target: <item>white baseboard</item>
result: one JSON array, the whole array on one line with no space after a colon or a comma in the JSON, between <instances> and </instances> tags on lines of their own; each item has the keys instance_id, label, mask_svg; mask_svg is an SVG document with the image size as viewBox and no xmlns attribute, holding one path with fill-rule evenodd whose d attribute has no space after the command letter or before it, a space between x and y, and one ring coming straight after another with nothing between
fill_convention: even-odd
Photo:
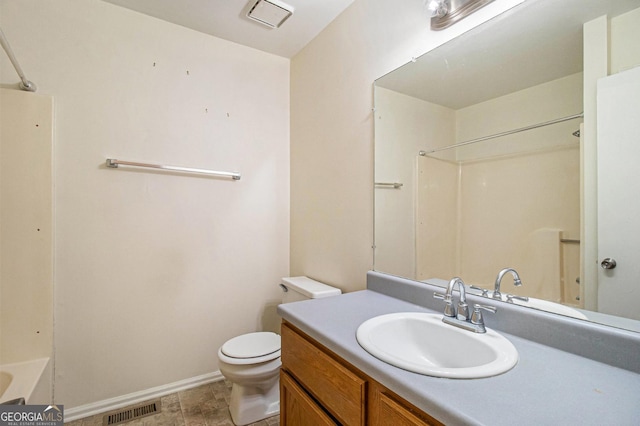
<instances>
[{"instance_id":1,"label":"white baseboard","mask_svg":"<svg viewBox=\"0 0 640 426\"><path fill-rule=\"evenodd\" d=\"M176 382L108 399L64 410L64 421L68 422L95 415L115 410L149 400L158 398L172 393L225 379L219 371L216 371Z\"/></svg>"}]
</instances>

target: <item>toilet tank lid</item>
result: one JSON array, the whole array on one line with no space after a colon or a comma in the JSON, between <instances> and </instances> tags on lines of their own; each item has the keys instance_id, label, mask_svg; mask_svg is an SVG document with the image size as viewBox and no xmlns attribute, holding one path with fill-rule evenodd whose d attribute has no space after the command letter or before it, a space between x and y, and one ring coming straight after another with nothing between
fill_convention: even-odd
<instances>
[{"instance_id":1,"label":"toilet tank lid","mask_svg":"<svg viewBox=\"0 0 640 426\"><path fill-rule=\"evenodd\" d=\"M283 285L309 298L322 298L341 294L341 289L327 285L304 276L299 276L297 277L290 277L282 278Z\"/></svg>"}]
</instances>

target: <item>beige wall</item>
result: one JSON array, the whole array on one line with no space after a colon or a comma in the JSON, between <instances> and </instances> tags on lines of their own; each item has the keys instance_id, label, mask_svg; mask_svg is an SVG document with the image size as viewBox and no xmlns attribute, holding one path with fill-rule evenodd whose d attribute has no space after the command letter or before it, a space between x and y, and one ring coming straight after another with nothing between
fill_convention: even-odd
<instances>
[{"instance_id":1,"label":"beige wall","mask_svg":"<svg viewBox=\"0 0 640 426\"><path fill-rule=\"evenodd\" d=\"M52 95L55 101L55 350L55 400L69 408L217 371L217 349L225 340L240 333L276 327L275 304L280 300L279 279L289 274L289 60L180 27L97 0L15 1L1 0L0 24L29 78L39 86L39 93ZM128 169L106 169L105 158L170 164L242 172L241 181ZM0 55L2 85L15 85L17 78L4 55Z\"/></svg>"},{"instance_id":2,"label":"beige wall","mask_svg":"<svg viewBox=\"0 0 640 426\"><path fill-rule=\"evenodd\" d=\"M610 75L627 69L640 66L640 44L636 41L640 39L640 8L631 11L610 20L610 34L611 42L610 47L611 51L610 56Z\"/></svg>"},{"instance_id":3,"label":"beige wall","mask_svg":"<svg viewBox=\"0 0 640 426\"><path fill-rule=\"evenodd\" d=\"M350 291L365 288L366 271L372 268L373 222L373 80L518 3L522 0L498 0L443 32L430 32L428 20L423 13L421 1L357 0L291 61L291 273L307 275Z\"/></svg>"}]
</instances>

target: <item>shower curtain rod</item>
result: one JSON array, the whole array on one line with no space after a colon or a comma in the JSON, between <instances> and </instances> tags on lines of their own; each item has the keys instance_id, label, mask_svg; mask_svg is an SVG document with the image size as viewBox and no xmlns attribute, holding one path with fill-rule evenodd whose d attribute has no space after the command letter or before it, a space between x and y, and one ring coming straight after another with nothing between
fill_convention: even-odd
<instances>
[{"instance_id":1,"label":"shower curtain rod","mask_svg":"<svg viewBox=\"0 0 640 426\"><path fill-rule=\"evenodd\" d=\"M20 87L21 89L27 91L34 92L38 89L35 84L27 79L22 70L1 28L0 29L0 42L9 59L16 71L21 80Z\"/></svg>"},{"instance_id":2,"label":"shower curtain rod","mask_svg":"<svg viewBox=\"0 0 640 426\"><path fill-rule=\"evenodd\" d=\"M544 122L516 129L474 139L462 142L444 147L426 151L424 150L419 151L419 156L424 156L428 154L459 147L479 142L526 131L571 120L578 118L583 118L584 114L582 111L581 113Z\"/></svg>"}]
</instances>

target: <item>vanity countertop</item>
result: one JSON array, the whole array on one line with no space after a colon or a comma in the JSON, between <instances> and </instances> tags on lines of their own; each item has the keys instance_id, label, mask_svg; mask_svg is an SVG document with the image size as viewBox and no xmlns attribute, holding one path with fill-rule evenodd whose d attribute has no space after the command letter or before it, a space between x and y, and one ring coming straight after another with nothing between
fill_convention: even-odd
<instances>
[{"instance_id":1,"label":"vanity countertop","mask_svg":"<svg viewBox=\"0 0 640 426\"><path fill-rule=\"evenodd\" d=\"M500 331L518 349L519 361L513 369L503 374L489 378L466 380L438 378L417 374L397 368L377 359L361 348L356 339L356 330L361 323L376 316L396 312L435 312L424 307L371 290L364 290L339 296L280 305L278 311L281 317L294 325L350 363L435 418L448 425L549 425L553 424L572 425L640 425L640 374L600 362Z\"/></svg>"}]
</instances>

